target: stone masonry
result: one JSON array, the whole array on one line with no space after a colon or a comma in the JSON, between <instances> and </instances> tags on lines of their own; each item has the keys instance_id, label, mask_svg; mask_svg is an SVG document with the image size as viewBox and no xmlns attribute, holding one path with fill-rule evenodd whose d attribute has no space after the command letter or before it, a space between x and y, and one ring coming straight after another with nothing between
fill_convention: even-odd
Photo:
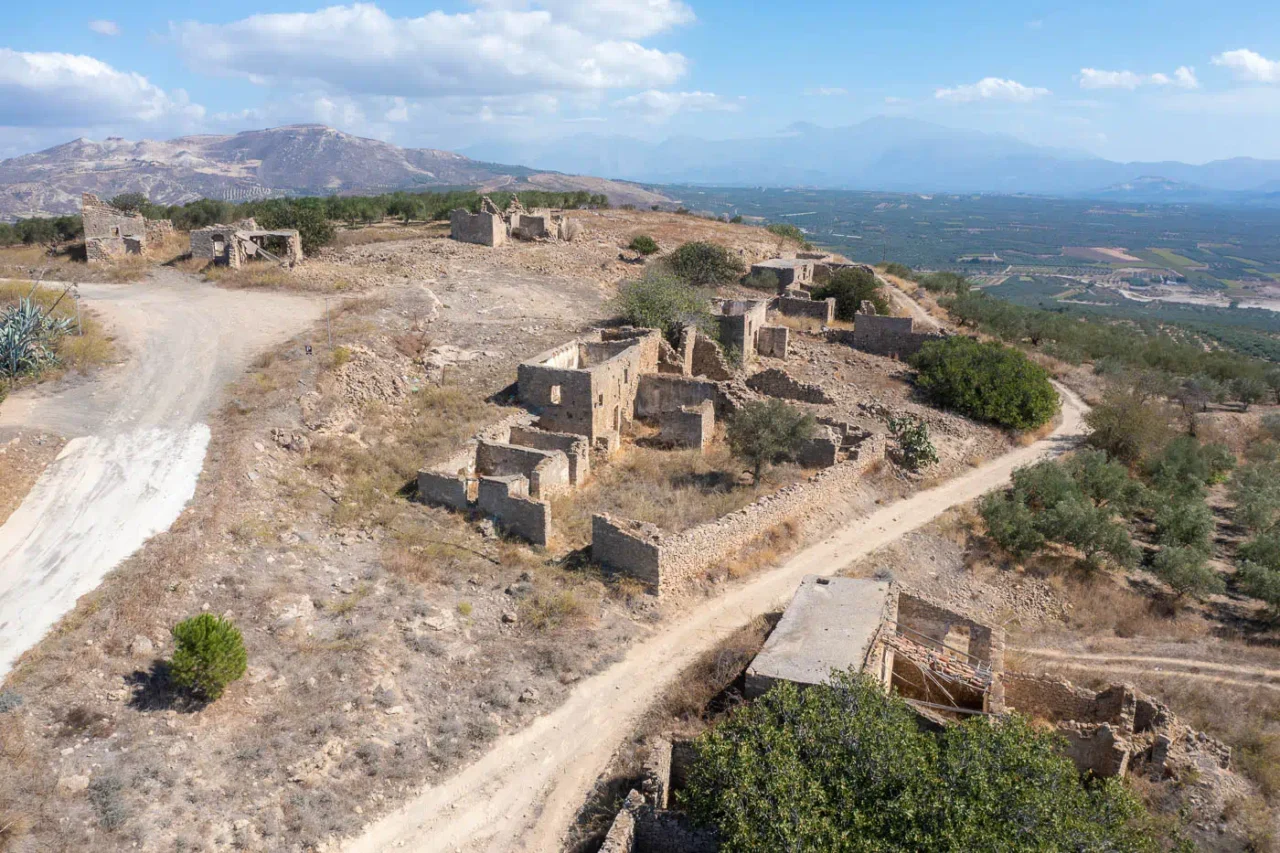
<instances>
[{"instance_id":1,"label":"stone masonry","mask_svg":"<svg viewBox=\"0 0 1280 853\"><path fill-rule=\"evenodd\" d=\"M212 264L238 269L250 259L259 258L274 260L292 267L303 259L300 234L295 229L264 230L259 228L255 220L250 218L228 225L218 224L192 231L190 237L190 253L193 258L209 260Z\"/></svg>"},{"instance_id":2,"label":"stone masonry","mask_svg":"<svg viewBox=\"0 0 1280 853\"><path fill-rule=\"evenodd\" d=\"M847 344L858 350L878 355L905 358L915 354L926 342L945 338L945 332L935 331L916 331L912 319L860 313L855 316L855 329L851 332L840 330L827 330L827 340Z\"/></svg>"},{"instance_id":3,"label":"stone masonry","mask_svg":"<svg viewBox=\"0 0 1280 853\"><path fill-rule=\"evenodd\" d=\"M172 223L167 220L148 221L141 214L122 211L103 201L93 193L82 193L82 217L87 261L92 264L100 263L128 255L145 255L153 244L160 241L173 230Z\"/></svg>"}]
</instances>

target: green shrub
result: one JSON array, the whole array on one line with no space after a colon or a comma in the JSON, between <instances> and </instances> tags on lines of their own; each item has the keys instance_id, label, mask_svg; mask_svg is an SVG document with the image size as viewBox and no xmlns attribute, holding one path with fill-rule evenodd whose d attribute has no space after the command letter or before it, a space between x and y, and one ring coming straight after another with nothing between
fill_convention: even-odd
<instances>
[{"instance_id":1,"label":"green shrub","mask_svg":"<svg viewBox=\"0 0 1280 853\"><path fill-rule=\"evenodd\" d=\"M1235 506L1233 513L1234 520L1250 531L1260 531L1272 527L1280 518L1280 462L1266 461L1242 467L1232 478L1229 488L1229 495Z\"/></svg>"},{"instance_id":2,"label":"green shrub","mask_svg":"<svg viewBox=\"0 0 1280 853\"><path fill-rule=\"evenodd\" d=\"M728 249L718 244L706 242L688 242L681 245L667 257L667 263L671 271L678 277L695 286L702 287L715 286L735 281L744 274L745 268L741 260L730 253Z\"/></svg>"},{"instance_id":3,"label":"green shrub","mask_svg":"<svg viewBox=\"0 0 1280 853\"><path fill-rule=\"evenodd\" d=\"M1057 410L1059 401L1046 370L1028 359L1022 352L995 342L982 343L967 337L958 336L926 343L910 362L917 371L916 384L937 403L971 417L1015 429L1031 429L1047 423Z\"/></svg>"},{"instance_id":4,"label":"green shrub","mask_svg":"<svg viewBox=\"0 0 1280 853\"><path fill-rule=\"evenodd\" d=\"M919 284L927 290L934 293L963 294L967 293L970 288L968 280L962 275L950 272L936 272L916 278Z\"/></svg>"},{"instance_id":5,"label":"green shrub","mask_svg":"<svg viewBox=\"0 0 1280 853\"><path fill-rule=\"evenodd\" d=\"M1135 561L1137 553L1124 526L1113 519L1111 513L1103 508L1097 507L1082 497L1067 499L1047 509L1037 517L1037 527L1047 539L1070 545L1083 553L1087 567L1096 566L1103 556L1120 566L1127 566Z\"/></svg>"},{"instance_id":6,"label":"green shrub","mask_svg":"<svg viewBox=\"0 0 1280 853\"><path fill-rule=\"evenodd\" d=\"M637 235L631 241L628 247L631 250L645 256L653 255L659 251L659 247L656 241L652 237L645 235Z\"/></svg>"},{"instance_id":7,"label":"green shrub","mask_svg":"<svg viewBox=\"0 0 1280 853\"><path fill-rule=\"evenodd\" d=\"M798 227L792 224L780 223L773 223L766 226L766 230L771 233L782 238L794 240L801 245L801 248L807 250L813 247L806 238L803 231Z\"/></svg>"},{"instance_id":8,"label":"green shrub","mask_svg":"<svg viewBox=\"0 0 1280 853\"><path fill-rule=\"evenodd\" d=\"M1280 614L1280 571L1245 560L1237 566L1237 580L1240 588L1245 594L1265 602L1274 614Z\"/></svg>"},{"instance_id":9,"label":"green shrub","mask_svg":"<svg viewBox=\"0 0 1280 853\"><path fill-rule=\"evenodd\" d=\"M899 417L890 417L888 423L889 432L897 444L897 455L903 466L912 471L918 471L923 468L937 463L939 459L936 449L931 441L927 425L922 419L909 416Z\"/></svg>"},{"instance_id":10,"label":"green shrub","mask_svg":"<svg viewBox=\"0 0 1280 853\"><path fill-rule=\"evenodd\" d=\"M785 682L698 737L683 799L694 820L717 829L725 853L773 853L777 851L1003 851L1105 850L1123 853L1158 849L1139 824L1144 809L1119 780L1087 784L1062 751L1062 740L1015 715L1006 719L977 717L949 726L940 735L922 730L906 701L886 694L870 677L836 671L828 684L803 689Z\"/></svg>"},{"instance_id":11,"label":"green shrub","mask_svg":"<svg viewBox=\"0 0 1280 853\"><path fill-rule=\"evenodd\" d=\"M1146 491L1140 482L1133 477L1125 466L1109 459L1103 450L1082 449L1066 460L1064 467L1086 496L1090 498L1096 506L1107 506L1121 513L1130 511L1143 502Z\"/></svg>"},{"instance_id":12,"label":"green shrub","mask_svg":"<svg viewBox=\"0 0 1280 853\"><path fill-rule=\"evenodd\" d=\"M896 262L890 262L884 266L885 273L901 278L909 280L913 279L914 275L914 271L908 266L904 264Z\"/></svg>"},{"instance_id":13,"label":"green shrub","mask_svg":"<svg viewBox=\"0 0 1280 853\"><path fill-rule=\"evenodd\" d=\"M1092 446L1129 465L1136 465L1155 458L1174 436L1170 425L1173 417L1170 407L1135 388L1128 389L1113 387L1106 391L1102 401L1085 414L1085 422L1091 429L1086 441Z\"/></svg>"},{"instance_id":14,"label":"green shrub","mask_svg":"<svg viewBox=\"0 0 1280 853\"><path fill-rule=\"evenodd\" d=\"M852 267L837 270L827 283L813 289L812 294L814 299L821 300L833 297L836 299L836 317L841 320L853 321L863 301L869 301L874 305L878 314L889 314L889 304L875 275L861 268Z\"/></svg>"},{"instance_id":15,"label":"green shrub","mask_svg":"<svg viewBox=\"0 0 1280 853\"><path fill-rule=\"evenodd\" d=\"M989 492L980 503L980 513L987 528L988 534L997 544L1017 558L1022 559L1040 550L1047 542L1036 526L1034 514L1022 499L1012 491Z\"/></svg>"},{"instance_id":16,"label":"green shrub","mask_svg":"<svg viewBox=\"0 0 1280 853\"><path fill-rule=\"evenodd\" d=\"M611 306L623 322L636 327L660 329L669 342L675 344L678 340L681 328L686 325L695 325L704 330L710 328L710 316L706 293L690 287L683 281L667 273L652 272L641 279L623 283Z\"/></svg>"},{"instance_id":17,"label":"green shrub","mask_svg":"<svg viewBox=\"0 0 1280 853\"><path fill-rule=\"evenodd\" d=\"M1156 542L1165 547L1191 547L1207 553L1215 527L1215 521L1211 510L1202 498L1190 497L1172 497L1159 501L1155 511Z\"/></svg>"},{"instance_id":18,"label":"green shrub","mask_svg":"<svg viewBox=\"0 0 1280 853\"><path fill-rule=\"evenodd\" d=\"M751 272L742 282L744 286L777 294L781 289L780 277L774 271L766 269L759 269Z\"/></svg>"},{"instance_id":19,"label":"green shrub","mask_svg":"<svg viewBox=\"0 0 1280 853\"><path fill-rule=\"evenodd\" d=\"M1205 552L1197 547L1175 546L1163 548L1154 558L1152 568L1154 573L1173 588L1179 598L1188 595L1198 598L1213 594L1221 594L1225 589L1225 584L1220 576L1208 565Z\"/></svg>"},{"instance_id":20,"label":"green shrub","mask_svg":"<svg viewBox=\"0 0 1280 853\"><path fill-rule=\"evenodd\" d=\"M1219 444L1203 445L1193 436L1180 436L1169 443L1159 455L1149 461L1147 465L1148 475L1153 487L1169 494L1201 494L1205 486L1222 482L1235 465L1235 457L1226 446Z\"/></svg>"},{"instance_id":21,"label":"green shrub","mask_svg":"<svg viewBox=\"0 0 1280 853\"><path fill-rule=\"evenodd\" d=\"M813 416L774 398L749 403L731 417L727 429L727 437L731 450L735 455L751 464L757 486L764 470L773 462L793 458L807 440L812 437L815 425Z\"/></svg>"},{"instance_id":22,"label":"green shrub","mask_svg":"<svg viewBox=\"0 0 1280 853\"><path fill-rule=\"evenodd\" d=\"M1239 556L1246 561L1257 564L1274 571L1280 571L1280 529L1273 528L1240 545L1238 551Z\"/></svg>"},{"instance_id":23,"label":"green shrub","mask_svg":"<svg viewBox=\"0 0 1280 853\"><path fill-rule=\"evenodd\" d=\"M729 220L730 224L740 224L744 221L742 215L735 215Z\"/></svg>"},{"instance_id":24,"label":"green shrub","mask_svg":"<svg viewBox=\"0 0 1280 853\"><path fill-rule=\"evenodd\" d=\"M172 630L175 646L174 654L169 666L170 677L176 685L207 701L213 701L220 697L227 686L244 675L248 663L241 633L232 623L212 614L204 613L178 623Z\"/></svg>"}]
</instances>

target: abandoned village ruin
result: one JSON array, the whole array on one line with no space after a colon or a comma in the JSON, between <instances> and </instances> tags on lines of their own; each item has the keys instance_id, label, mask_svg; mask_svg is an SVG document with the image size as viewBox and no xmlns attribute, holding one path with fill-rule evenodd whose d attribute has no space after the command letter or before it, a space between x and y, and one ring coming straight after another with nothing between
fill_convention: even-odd
<instances>
[{"instance_id":1,"label":"abandoned village ruin","mask_svg":"<svg viewBox=\"0 0 1280 853\"><path fill-rule=\"evenodd\" d=\"M514 194L506 210L501 212L487 195L482 197L480 212L473 214L461 207L450 212L451 237L455 240L489 246L501 246L510 239L527 240L572 240L577 231L577 225L567 217L544 208L527 211Z\"/></svg>"}]
</instances>

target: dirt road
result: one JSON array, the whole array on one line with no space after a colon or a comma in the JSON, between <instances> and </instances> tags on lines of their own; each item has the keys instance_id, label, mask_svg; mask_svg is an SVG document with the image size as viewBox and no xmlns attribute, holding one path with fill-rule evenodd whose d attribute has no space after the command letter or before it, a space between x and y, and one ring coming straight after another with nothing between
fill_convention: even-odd
<instances>
[{"instance_id":1,"label":"dirt road","mask_svg":"<svg viewBox=\"0 0 1280 853\"><path fill-rule=\"evenodd\" d=\"M0 408L0 427L42 428L72 438L0 530L0 677L85 593L96 587L104 575L153 535L168 528L194 492L210 436L203 419L218 401L219 390L242 371L254 353L315 321L324 309L322 301L286 294L222 290L171 270L161 270L147 284L79 284L84 304L100 313L127 353L125 361L93 379L50 391L40 386L15 393Z\"/></svg>"},{"instance_id":2,"label":"dirt road","mask_svg":"<svg viewBox=\"0 0 1280 853\"><path fill-rule=\"evenodd\" d=\"M849 524L834 535L796 554L782 566L753 578L701 604L628 653L621 662L579 684L562 706L523 729L503 738L483 758L440 785L426 790L406 805L369 827L363 836L348 845L350 853L385 851L544 851L560 849L561 836L614 751L656 695L699 655L757 615L785 604L805 574L829 575L914 529L923 526L953 506L969 501L1004 483L1014 468L1070 447L1082 432L1083 403L1070 391L1060 388L1064 401L1063 423L1050 437L1010 453L941 486L917 494Z\"/></svg>"},{"instance_id":3,"label":"dirt road","mask_svg":"<svg viewBox=\"0 0 1280 853\"><path fill-rule=\"evenodd\" d=\"M1280 670L1259 666L1236 665L1201 659L1123 654L1095 653L1019 647L1010 650L1024 656L1052 662L1055 667L1088 671L1104 671L1109 674L1149 675L1209 681L1236 686L1280 690Z\"/></svg>"},{"instance_id":4,"label":"dirt road","mask_svg":"<svg viewBox=\"0 0 1280 853\"><path fill-rule=\"evenodd\" d=\"M915 321L917 330L938 330L943 328L943 324L931 315L914 299L905 293L892 282L884 277L877 274L877 279L893 303L907 310L911 318Z\"/></svg>"}]
</instances>

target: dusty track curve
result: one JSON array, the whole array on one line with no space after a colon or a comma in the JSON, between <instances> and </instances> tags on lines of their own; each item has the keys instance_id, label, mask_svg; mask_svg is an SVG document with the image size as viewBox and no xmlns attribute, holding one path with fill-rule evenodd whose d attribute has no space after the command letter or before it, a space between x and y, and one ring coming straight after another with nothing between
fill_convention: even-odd
<instances>
[{"instance_id":1,"label":"dusty track curve","mask_svg":"<svg viewBox=\"0 0 1280 853\"><path fill-rule=\"evenodd\" d=\"M161 270L147 283L125 285L79 284L84 303L99 312L128 353L126 360L94 379L51 392L39 387L16 392L0 409L0 426L47 429L72 438L0 530L0 676L109 571L153 535L168 528L194 493L210 436L204 420L225 384L241 372L254 353L315 321L324 307L321 301L288 294L222 290L171 270Z\"/></svg>"},{"instance_id":2,"label":"dusty track curve","mask_svg":"<svg viewBox=\"0 0 1280 853\"><path fill-rule=\"evenodd\" d=\"M543 851L559 849L562 835L614 751L652 701L696 657L757 615L785 603L805 574L831 574L959 505L1005 483L1014 468L1072 447L1083 431L1084 404L1071 391L1060 387L1064 402L1062 424L1047 438L1011 452L956 479L852 521L834 535L799 552L780 567L754 577L697 606L636 647L619 663L579 684L562 705L525 728L500 739L486 755L447 780L422 792L401 808L368 827L363 835L346 845L349 853L377 853L381 851Z\"/></svg>"},{"instance_id":3,"label":"dusty track curve","mask_svg":"<svg viewBox=\"0 0 1280 853\"><path fill-rule=\"evenodd\" d=\"M1013 648L1009 650L1024 656L1053 662L1053 666L1078 670L1105 670L1109 673L1121 673L1131 675L1151 675L1161 677L1183 677L1196 680L1207 680L1236 686L1255 687L1280 690L1280 670L1256 666L1244 666L1199 659L1188 659L1153 656L1095 653L1026 648ZM1259 680L1242 677L1251 676Z\"/></svg>"}]
</instances>

